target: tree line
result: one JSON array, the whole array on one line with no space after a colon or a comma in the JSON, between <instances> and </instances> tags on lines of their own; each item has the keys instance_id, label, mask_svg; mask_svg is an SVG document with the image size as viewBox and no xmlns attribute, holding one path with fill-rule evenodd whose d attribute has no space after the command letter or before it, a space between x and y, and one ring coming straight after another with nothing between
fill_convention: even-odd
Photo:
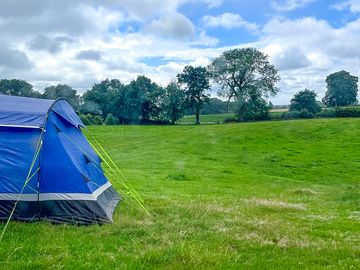
<instances>
[{"instance_id":1,"label":"tree line","mask_svg":"<svg viewBox=\"0 0 360 270\"><path fill-rule=\"evenodd\" d=\"M344 71L340 71L329 75L326 79L327 90L324 97L321 102L316 100L317 95L314 90L307 89L297 92L291 100L289 110L292 111L302 111L306 114L314 115L321 112L323 106L331 108L332 107L354 106L358 104L357 96L358 90L358 77L352 75L348 72ZM357 109L355 113L357 115Z\"/></svg>"},{"instance_id":2,"label":"tree line","mask_svg":"<svg viewBox=\"0 0 360 270\"><path fill-rule=\"evenodd\" d=\"M34 90L31 84L22 80L0 80L0 93L20 96L55 99L63 96L69 101L85 122L94 123L101 123L104 119L108 124L125 123L174 123L186 114L195 114L196 124L200 124L200 114L232 112L236 114L236 121L264 120L269 118L269 111L273 106L268 100L270 96L275 96L279 90L276 86L280 79L277 68L270 63L267 55L254 48L242 48L229 50L214 58L207 67L196 67L188 65L164 88L145 76L141 75L127 84L123 84L119 79L107 79L95 84L81 96L69 86L62 84L46 87L42 93ZM304 111L314 114L320 111L323 105L330 107L353 105L357 103L357 86L358 78L345 71L341 71L330 75L326 78L327 92L321 103L317 100L315 91L306 89L295 94L291 101L290 111ZM209 91L215 85L218 89L218 98L210 98Z\"/></svg>"}]
</instances>

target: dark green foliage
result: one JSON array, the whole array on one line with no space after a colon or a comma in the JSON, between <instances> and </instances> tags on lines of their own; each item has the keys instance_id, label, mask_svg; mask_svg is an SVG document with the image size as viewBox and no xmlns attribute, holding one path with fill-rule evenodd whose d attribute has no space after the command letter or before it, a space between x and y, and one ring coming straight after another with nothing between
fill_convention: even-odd
<instances>
[{"instance_id":1,"label":"dark green foliage","mask_svg":"<svg viewBox=\"0 0 360 270\"><path fill-rule=\"evenodd\" d=\"M129 85L123 85L120 81L115 79L111 80L107 79L93 86L93 88L85 93L83 98L84 102L81 107L81 111L84 113L100 114L105 119L110 113L122 123L150 123L163 120L162 106L164 91L160 86L153 82L148 78L144 76L138 76L136 80L131 81Z\"/></svg>"},{"instance_id":2,"label":"dark green foliage","mask_svg":"<svg viewBox=\"0 0 360 270\"><path fill-rule=\"evenodd\" d=\"M189 107L193 108L195 113L196 119L195 124L200 124L200 118L199 120L200 111L204 103L209 101L209 97L204 92L210 88L209 75L204 67L200 67L186 66L181 74L177 74L178 83L184 86L185 93Z\"/></svg>"},{"instance_id":3,"label":"dark green foliage","mask_svg":"<svg viewBox=\"0 0 360 270\"><path fill-rule=\"evenodd\" d=\"M160 120L161 104L164 91L160 86L153 82L145 76L138 76L136 80L131 81L130 84L125 87L124 92L121 97L117 102L118 112L118 117L126 122L140 123L148 123L154 120Z\"/></svg>"},{"instance_id":4,"label":"dark green foliage","mask_svg":"<svg viewBox=\"0 0 360 270\"><path fill-rule=\"evenodd\" d=\"M290 112L286 112L282 113L281 118L281 119L285 120L294 119L299 119L300 117L300 112L298 111L288 111Z\"/></svg>"},{"instance_id":5,"label":"dark green foliage","mask_svg":"<svg viewBox=\"0 0 360 270\"><path fill-rule=\"evenodd\" d=\"M233 123L238 122L236 118L234 117L226 117L223 121L223 123Z\"/></svg>"},{"instance_id":6,"label":"dark green foliage","mask_svg":"<svg viewBox=\"0 0 360 270\"><path fill-rule=\"evenodd\" d=\"M276 115L271 117L272 120L278 120L283 119L281 120L299 119L308 119L316 117L314 116L316 115L311 112L310 113L307 109L303 109L299 111L290 111L279 114L281 115Z\"/></svg>"},{"instance_id":7,"label":"dark green foliage","mask_svg":"<svg viewBox=\"0 0 360 270\"><path fill-rule=\"evenodd\" d=\"M335 110L336 117L360 117L360 107L336 107Z\"/></svg>"},{"instance_id":8,"label":"dark green foliage","mask_svg":"<svg viewBox=\"0 0 360 270\"><path fill-rule=\"evenodd\" d=\"M332 74L327 77L326 80L327 87L327 91L324 98L323 97L323 102L326 106L330 107L343 106L353 105L357 103L357 97L358 87L357 83L358 81L358 77L350 75L350 73L345 71L341 71Z\"/></svg>"},{"instance_id":9,"label":"dark green foliage","mask_svg":"<svg viewBox=\"0 0 360 270\"><path fill-rule=\"evenodd\" d=\"M222 100L218 98L211 98L207 101L209 102L204 103L202 110L201 108L201 113L202 115L215 114L221 114L231 112L235 112L235 102L225 101Z\"/></svg>"},{"instance_id":10,"label":"dark green foliage","mask_svg":"<svg viewBox=\"0 0 360 270\"><path fill-rule=\"evenodd\" d=\"M81 104L80 108L80 112L84 114L95 114L100 115L101 113L100 106L99 104L92 100L84 100L84 97L83 99L83 104Z\"/></svg>"},{"instance_id":11,"label":"dark green foliage","mask_svg":"<svg viewBox=\"0 0 360 270\"><path fill-rule=\"evenodd\" d=\"M118 120L111 114L108 114L104 122L105 125L114 125L118 124Z\"/></svg>"},{"instance_id":12,"label":"dark green foliage","mask_svg":"<svg viewBox=\"0 0 360 270\"><path fill-rule=\"evenodd\" d=\"M290 111L299 111L306 110L309 112L314 114L321 111L321 106L317 103L316 98L317 94L314 91L307 89L304 90L299 92L295 94L291 101L290 107Z\"/></svg>"},{"instance_id":13,"label":"dark green foliage","mask_svg":"<svg viewBox=\"0 0 360 270\"><path fill-rule=\"evenodd\" d=\"M47 99L51 99L55 100L59 98L64 98L68 101L69 101L75 110L78 110L80 105L79 99L79 95L78 95L76 90L65 84L64 85L60 84L57 84L59 85L46 87L44 90L43 97Z\"/></svg>"},{"instance_id":14,"label":"dark green foliage","mask_svg":"<svg viewBox=\"0 0 360 270\"><path fill-rule=\"evenodd\" d=\"M87 125L91 125L91 122L89 118L89 115L84 114L80 114L79 116L80 118L84 125L85 123L86 127Z\"/></svg>"},{"instance_id":15,"label":"dark green foliage","mask_svg":"<svg viewBox=\"0 0 360 270\"><path fill-rule=\"evenodd\" d=\"M268 104L265 99L264 99L254 91L254 92L250 93L250 98L245 101L241 100L237 100L237 108L236 113L238 122L239 121L247 121L264 120L268 119Z\"/></svg>"},{"instance_id":16,"label":"dark green foliage","mask_svg":"<svg viewBox=\"0 0 360 270\"><path fill-rule=\"evenodd\" d=\"M42 95L38 92L33 90L33 86L27 82L23 80L13 79L4 79L0 80L0 94L10 95L13 96L18 96L31 97L38 98Z\"/></svg>"},{"instance_id":17,"label":"dark green foliage","mask_svg":"<svg viewBox=\"0 0 360 270\"><path fill-rule=\"evenodd\" d=\"M113 79L112 80L106 79L97 84L94 84L91 90L84 93L83 97L84 103L81 107L81 112L86 113L98 113L104 118L111 113L115 115L116 106L115 105L120 95L124 88L124 86L119 80Z\"/></svg>"},{"instance_id":18,"label":"dark green foliage","mask_svg":"<svg viewBox=\"0 0 360 270\"><path fill-rule=\"evenodd\" d=\"M102 119L99 115L85 114L80 114L80 118L85 125L101 125L103 124L103 120Z\"/></svg>"},{"instance_id":19,"label":"dark green foliage","mask_svg":"<svg viewBox=\"0 0 360 270\"><path fill-rule=\"evenodd\" d=\"M98 115L95 115L91 117L90 120L91 124L94 125L102 125L103 123L103 122L102 118Z\"/></svg>"},{"instance_id":20,"label":"dark green foliage","mask_svg":"<svg viewBox=\"0 0 360 270\"><path fill-rule=\"evenodd\" d=\"M302 109L299 114L299 118L304 118L302 119L310 118L314 118L315 116L315 114L311 112L306 109Z\"/></svg>"},{"instance_id":21,"label":"dark green foliage","mask_svg":"<svg viewBox=\"0 0 360 270\"><path fill-rule=\"evenodd\" d=\"M280 78L275 67L269 63L268 59L269 57L255 48L245 48L241 49L233 49L225 52L220 56L212 60L212 61L208 68L212 78L221 88L220 95L228 98L228 100L237 100L240 105L238 112L239 121L245 121L252 113L249 112L250 109L260 110L253 112L253 116L263 116L263 106L260 105L267 96L274 95L278 92L276 85ZM246 105L252 103L257 105Z\"/></svg>"},{"instance_id":22,"label":"dark green foliage","mask_svg":"<svg viewBox=\"0 0 360 270\"><path fill-rule=\"evenodd\" d=\"M169 120L171 124L175 124L177 120L181 118L184 114L186 105L186 98L185 93L176 83L172 82L165 88L165 92L163 104L163 108L165 116L165 118Z\"/></svg>"},{"instance_id":23,"label":"dark green foliage","mask_svg":"<svg viewBox=\"0 0 360 270\"><path fill-rule=\"evenodd\" d=\"M332 118L336 117L336 113L335 108L325 108L323 109L315 115L317 116L315 117L322 118Z\"/></svg>"}]
</instances>

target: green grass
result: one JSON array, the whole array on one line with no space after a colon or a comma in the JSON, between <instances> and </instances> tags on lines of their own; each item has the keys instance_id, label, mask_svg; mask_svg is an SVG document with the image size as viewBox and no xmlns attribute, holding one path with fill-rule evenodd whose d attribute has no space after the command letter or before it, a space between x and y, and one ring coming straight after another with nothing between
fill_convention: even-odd
<instances>
[{"instance_id":1,"label":"green grass","mask_svg":"<svg viewBox=\"0 0 360 270\"><path fill-rule=\"evenodd\" d=\"M200 120L201 124L222 124L225 119L228 118L234 118L235 115L232 113L226 113L222 114L214 114L204 115L200 115ZM195 115L188 115L190 116L185 116L176 123L184 125L193 124L195 123Z\"/></svg>"},{"instance_id":2,"label":"green grass","mask_svg":"<svg viewBox=\"0 0 360 270\"><path fill-rule=\"evenodd\" d=\"M91 127L89 131L97 137L126 175L130 183L139 191L154 214L147 216L122 203L117 207L113 224L83 227L64 225L52 225L44 222L29 224L12 221L0 247L0 266L4 269L166 269L360 269L360 119L315 119L306 120L194 126L113 126Z\"/></svg>"}]
</instances>

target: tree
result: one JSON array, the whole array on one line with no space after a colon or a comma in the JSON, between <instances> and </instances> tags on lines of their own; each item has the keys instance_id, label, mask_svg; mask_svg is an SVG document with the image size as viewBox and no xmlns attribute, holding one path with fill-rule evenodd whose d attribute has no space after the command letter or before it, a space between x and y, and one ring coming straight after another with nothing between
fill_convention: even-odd
<instances>
[{"instance_id":1,"label":"tree","mask_svg":"<svg viewBox=\"0 0 360 270\"><path fill-rule=\"evenodd\" d=\"M196 124L200 124L200 118L199 120L200 111L204 103L208 101L209 97L205 93L206 90L210 89L210 85L208 73L205 67L194 67L189 65L184 68L182 73L177 75L178 83L184 86L185 92L186 97L188 102L188 106L193 108L195 112L196 118Z\"/></svg>"},{"instance_id":2,"label":"tree","mask_svg":"<svg viewBox=\"0 0 360 270\"><path fill-rule=\"evenodd\" d=\"M34 97L38 98L42 95L38 92L33 90L33 86L27 82L23 80L13 79L2 79L4 80L0 80L0 94L10 95L15 96Z\"/></svg>"},{"instance_id":3,"label":"tree","mask_svg":"<svg viewBox=\"0 0 360 270\"><path fill-rule=\"evenodd\" d=\"M118 99L117 107L118 107L120 116L128 121L135 122L139 122L147 123L153 120L159 120L160 113L161 109L161 104L163 93L163 89L158 85L145 76L138 76L135 80L131 81L129 85L128 84L121 98L122 99Z\"/></svg>"},{"instance_id":4,"label":"tree","mask_svg":"<svg viewBox=\"0 0 360 270\"><path fill-rule=\"evenodd\" d=\"M76 110L78 110L80 105L79 99L79 95L78 95L76 90L65 84L59 84L55 86L50 86L45 88L44 91L43 97L47 99L51 99L55 100L59 98L66 98L75 109Z\"/></svg>"},{"instance_id":5,"label":"tree","mask_svg":"<svg viewBox=\"0 0 360 270\"><path fill-rule=\"evenodd\" d=\"M106 79L98 83L93 85L92 89L85 92L83 96L83 103L80 110L84 113L101 114L102 118L106 118L109 113L115 115L116 108L116 104L121 93L125 87L119 80L115 79L110 80Z\"/></svg>"},{"instance_id":6,"label":"tree","mask_svg":"<svg viewBox=\"0 0 360 270\"><path fill-rule=\"evenodd\" d=\"M317 103L316 98L317 94L313 91L308 89L304 89L306 90L300 91L294 95L295 96L291 99L290 110L291 111L297 111L306 110L314 114L321 111L321 106Z\"/></svg>"},{"instance_id":7,"label":"tree","mask_svg":"<svg viewBox=\"0 0 360 270\"><path fill-rule=\"evenodd\" d=\"M224 101L218 98L211 98L210 97L209 102L205 103L201 111L202 115L211 114L221 114L231 112L233 105L234 105L233 102L230 102Z\"/></svg>"},{"instance_id":8,"label":"tree","mask_svg":"<svg viewBox=\"0 0 360 270\"><path fill-rule=\"evenodd\" d=\"M269 106L268 102L255 91L249 92L249 96L246 102L246 104L244 104L244 100L239 100L236 102L236 107L235 112L237 116L237 118L241 121L245 121L264 120L268 118L269 113L268 113L270 105Z\"/></svg>"},{"instance_id":9,"label":"tree","mask_svg":"<svg viewBox=\"0 0 360 270\"><path fill-rule=\"evenodd\" d=\"M106 126L107 125L115 125L119 122L118 121L112 114L108 114L104 122Z\"/></svg>"},{"instance_id":10,"label":"tree","mask_svg":"<svg viewBox=\"0 0 360 270\"><path fill-rule=\"evenodd\" d=\"M330 75L326 78L327 90L325 96L322 101L325 105L329 107L344 106L352 105L357 103L358 81L358 77L350 75L350 73L345 71L340 71Z\"/></svg>"},{"instance_id":11,"label":"tree","mask_svg":"<svg viewBox=\"0 0 360 270\"><path fill-rule=\"evenodd\" d=\"M245 117L249 112L250 109L257 109L269 95L274 96L278 91L276 84L280 79L276 69L268 60L268 56L254 48L244 48L242 49L234 49L226 51L220 56L212 60L212 61L208 67L211 77L221 88L219 92L220 96L227 97L229 101L235 99L238 103L238 116L241 121L246 120ZM256 107L254 102L260 102Z\"/></svg>"},{"instance_id":12,"label":"tree","mask_svg":"<svg viewBox=\"0 0 360 270\"><path fill-rule=\"evenodd\" d=\"M164 113L166 118L170 120L171 124L175 124L177 120L181 118L184 114L185 113L186 99L185 92L181 90L181 89L175 82L171 82L165 89L165 93L164 97L163 106Z\"/></svg>"}]
</instances>

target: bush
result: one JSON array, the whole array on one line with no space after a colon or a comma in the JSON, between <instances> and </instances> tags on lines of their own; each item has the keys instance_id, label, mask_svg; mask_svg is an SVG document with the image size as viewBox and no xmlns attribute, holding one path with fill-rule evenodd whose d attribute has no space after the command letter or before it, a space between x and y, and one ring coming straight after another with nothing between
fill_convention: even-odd
<instances>
[{"instance_id":1,"label":"bush","mask_svg":"<svg viewBox=\"0 0 360 270\"><path fill-rule=\"evenodd\" d=\"M112 114L108 114L106 118L104 123L106 124L104 125L114 125L118 124L118 119L115 118Z\"/></svg>"},{"instance_id":2,"label":"bush","mask_svg":"<svg viewBox=\"0 0 360 270\"><path fill-rule=\"evenodd\" d=\"M223 123L234 123L238 122L236 118L232 117L226 117L223 121Z\"/></svg>"},{"instance_id":3,"label":"bush","mask_svg":"<svg viewBox=\"0 0 360 270\"><path fill-rule=\"evenodd\" d=\"M103 122L101 117L97 115L87 114L82 114L81 113L80 118L85 125L102 125Z\"/></svg>"},{"instance_id":4,"label":"bush","mask_svg":"<svg viewBox=\"0 0 360 270\"><path fill-rule=\"evenodd\" d=\"M282 120L282 119L284 112L269 112L269 119L272 120Z\"/></svg>"},{"instance_id":5,"label":"bush","mask_svg":"<svg viewBox=\"0 0 360 270\"><path fill-rule=\"evenodd\" d=\"M253 94L248 101L244 102L245 101L239 101L235 104L237 105L236 114L237 120L241 122L244 121L249 121L268 120L269 118L269 108L267 103L265 99L264 99L260 96Z\"/></svg>"},{"instance_id":6,"label":"bush","mask_svg":"<svg viewBox=\"0 0 360 270\"><path fill-rule=\"evenodd\" d=\"M316 115L316 117L323 118L332 118L336 117L336 113L335 109L331 109L333 108L329 109L322 109L322 111L318 112Z\"/></svg>"},{"instance_id":7,"label":"bush","mask_svg":"<svg viewBox=\"0 0 360 270\"><path fill-rule=\"evenodd\" d=\"M336 117L360 117L360 107L336 107L335 110Z\"/></svg>"},{"instance_id":8,"label":"bush","mask_svg":"<svg viewBox=\"0 0 360 270\"><path fill-rule=\"evenodd\" d=\"M90 120L92 125L102 125L103 123L102 118L98 115L94 115L96 116L93 116L91 120Z\"/></svg>"},{"instance_id":9,"label":"bush","mask_svg":"<svg viewBox=\"0 0 360 270\"><path fill-rule=\"evenodd\" d=\"M313 113L308 111L307 109L304 109L300 111L299 114L299 118L314 118L315 115Z\"/></svg>"},{"instance_id":10,"label":"bush","mask_svg":"<svg viewBox=\"0 0 360 270\"><path fill-rule=\"evenodd\" d=\"M300 112L298 111L291 111L287 112L284 112L281 116L282 119L284 120L295 119L299 119L300 117Z\"/></svg>"},{"instance_id":11,"label":"bush","mask_svg":"<svg viewBox=\"0 0 360 270\"><path fill-rule=\"evenodd\" d=\"M81 113L80 118L84 125L91 125L91 122L88 116L89 115L82 114Z\"/></svg>"},{"instance_id":12,"label":"bush","mask_svg":"<svg viewBox=\"0 0 360 270\"><path fill-rule=\"evenodd\" d=\"M302 118L310 118L314 117L308 113L314 114L321 111L321 107L316 100L317 95L314 91L307 89L304 90L299 92L294 95L294 96L291 100L291 102L289 110L292 111L298 111L302 112L300 116ZM302 110L307 110L307 112L306 112Z\"/></svg>"}]
</instances>

